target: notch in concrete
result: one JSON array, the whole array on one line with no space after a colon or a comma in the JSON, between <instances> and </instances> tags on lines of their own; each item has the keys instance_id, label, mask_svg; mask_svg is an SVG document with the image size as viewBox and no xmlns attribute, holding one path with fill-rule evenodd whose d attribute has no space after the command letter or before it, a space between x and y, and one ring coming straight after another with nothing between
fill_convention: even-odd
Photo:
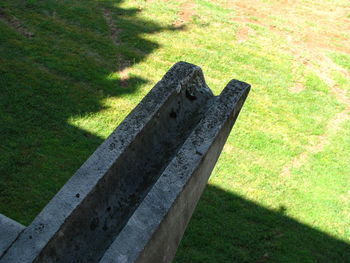
<instances>
[{"instance_id":1,"label":"notch in concrete","mask_svg":"<svg viewBox=\"0 0 350 263\"><path fill-rule=\"evenodd\" d=\"M230 82L219 96L215 97L207 86L201 68L188 63L180 62L174 65L110 136L101 145L64 186L4 254L0 262L168 262L172 260L187 224L203 190L225 142L247 96L250 86L245 83L234 80Z\"/></svg>"}]
</instances>

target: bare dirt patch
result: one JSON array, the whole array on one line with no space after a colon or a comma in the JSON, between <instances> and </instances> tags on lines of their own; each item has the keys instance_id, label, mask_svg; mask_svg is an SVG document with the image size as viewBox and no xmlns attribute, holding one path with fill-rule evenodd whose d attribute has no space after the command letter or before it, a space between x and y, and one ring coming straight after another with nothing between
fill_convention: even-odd
<instances>
[{"instance_id":1,"label":"bare dirt patch","mask_svg":"<svg viewBox=\"0 0 350 263\"><path fill-rule=\"evenodd\" d=\"M195 4L192 0L190 0L185 2L181 5L180 10L178 13L178 18L173 24L173 26L178 27L180 27L189 22L190 22L193 15L194 14Z\"/></svg>"},{"instance_id":2,"label":"bare dirt patch","mask_svg":"<svg viewBox=\"0 0 350 263\"><path fill-rule=\"evenodd\" d=\"M116 72L118 73L119 77L119 83L120 87L127 88L128 84L128 80L129 78L128 73L129 73L128 69L131 65L131 63L123 58L120 54L116 54ZM121 43L118 37L120 30L115 24L113 20L112 16L109 10L107 9L103 9L102 12L110 31L110 35L111 39L116 46L120 46L122 44Z\"/></svg>"},{"instance_id":3,"label":"bare dirt patch","mask_svg":"<svg viewBox=\"0 0 350 263\"><path fill-rule=\"evenodd\" d=\"M0 8L0 20L9 26L17 32L22 35L28 38L30 38L34 36L34 33L28 30L20 20L16 17L15 16L6 14Z\"/></svg>"},{"instance_id":4,"label":"bare dirt patch","mask_svg":"<svg viewBox=\"0 0 350 263\"><path fill-rule=\"evenodd\" d=\"M244 0L246 1L235 0L233 1L228 1L228 7L234 11L234 20L240 22L257 24L265 27L284 38L294 46L310 49L321 48L335 50L350 54L350 38L346 36L342 32L350 32L350 20L348 16L350 12L349 8L334 5L334 8L330 9L317 2L309 2L298 0L284 0L280 1L276 0L272 1Z\"/></svg>"},{"instance_id":5,"label":"bare dirt patch","mask_svg":"<svg viewBox=\"0 0 350 263\"><path fill-rule=\"evenodd\" d=\"M118 38L118 34L119 30L114 23L114 22L111 15L110 11L107 9L105 8L101 11L103 11L103 15L105 19L110 31L110 35L112 40L115 45L119 45L120 44Z\"/></svg>"},{"instance_id":6,"label":"bare dirt patch","mask_svg":"<svg viewBox=\"0 0 350 263\"><path fill-rule=\"evenodd\" d=\"M241 43L246 41L250 38L249 37L255 34L255 31L249 27L247 26L241 26L236 32L236 39L238 43Z\"/></svg>"},{"instance_id":7,"label":"bare dirt patch","mask_svg":"<svg viewBox=\"0 0 350 263\"><path fill-rule=\"evenodd\" d=\"M294 93L298 93L302 92L305 88L303 84L301 83L296 83L296 84L288 89L290 91L288 92Z\"/></svg>"}]
</instances>

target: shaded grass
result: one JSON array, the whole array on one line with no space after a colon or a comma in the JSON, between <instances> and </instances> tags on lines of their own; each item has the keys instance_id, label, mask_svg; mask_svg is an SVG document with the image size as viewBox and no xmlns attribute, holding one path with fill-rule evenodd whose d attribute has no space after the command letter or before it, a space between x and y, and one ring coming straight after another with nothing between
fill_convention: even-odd
<instances>
[{"instance_id":1,"label":"shaded grass","mask_svg":"<svg viewBox=\"0 0 350 263\"><path fill-rule=\"evenodd\" d=\"M287 216L284 206L279 207L274 210L267 209L251 201L246 200L236 194L213 185L209 185L206 189L196 210L174 262L275 262L346 262L350 254L349 245L311 228Z\"/></svg>"},{"instance_id":2,"label":"shaded grass","mask_svg":"<svg viewBox=\"0 0 350 263\"><path fill-rule=\"evenodd\" d=\"M138 8L119 8L120 1L87 1L83 2L57 1L2 1L1 6L0 38L1 46L0 80L1 92L0 103L1 111L0 122L1 158L0 169L1 178L0 211L24 224L28 224L82 163L131 109L143 95L130 97L133 103L129 105L117 98L136 92L141 85L148 81L144 78L135 75L128 77L128 87L121 87L117 77L109 78L110 74L117 70L117 57L120 52L125 60L136 64L159 46L155 43L144 39L140 35L153 33L168 29L149 21L137 18ZM118 26L123 33L119 36L123 44L121 50L111 41L109 29L102 14L102 8L109 8L117 18ZM21 34L17 25L10 25L13 16L28 30L35 35L29 38ZM101 113L97 119L90 118L97 112ZM142 53L134 54L138 47L142 47ZM123 52L129 46L129 54ZM86 119L82 123L76 119ZM109 101L114 97L113 104Z\"/></svg>"}]
</instances>

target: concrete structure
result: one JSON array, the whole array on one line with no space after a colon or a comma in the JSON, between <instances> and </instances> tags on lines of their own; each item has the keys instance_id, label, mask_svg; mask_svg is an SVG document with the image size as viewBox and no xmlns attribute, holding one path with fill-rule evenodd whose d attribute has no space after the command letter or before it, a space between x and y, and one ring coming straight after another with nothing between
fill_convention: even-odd
<instances>
[{"instance_id":1,"label":"concrete structure","mask_svg":"<svg viewBox=\"0 0 350 263\"><path fill-rule=\"evenodd\" d=\"M0 215L0 259L4 253L11 245L15 240L19 234L23 231L25 227L22 225L1 214Z\"/></svg>"},{"instance_id":2,"label":"concrete structure","mask_svg":"<svg viewBox=\"0 0 350 263\"><path fill-rule=\"evenodd\" d=\"M0 263L20 262L171 262L187 225L225 142L245 100L250 88L248 84L235 80L230 81L219 97L215 97L207 86L200 68L184 62L179 62L172 67L161 80L108 138L98 148L41 212L28 227L21 232L22 228L17 228L13 235L20 233L17 240L5 243L9 246L0 259Z\"/></svg>"}]
</instances>

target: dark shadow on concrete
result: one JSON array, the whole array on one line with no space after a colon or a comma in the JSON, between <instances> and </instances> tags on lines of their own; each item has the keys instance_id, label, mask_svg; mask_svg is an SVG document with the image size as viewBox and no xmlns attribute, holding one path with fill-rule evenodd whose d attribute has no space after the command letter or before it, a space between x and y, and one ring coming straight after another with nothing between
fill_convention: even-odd
<instances>
[{"instance_id":1,"label":"dark shadow on concrete","mask_svg":"<svg viewBox=\"0 0 350 263\"><path fill-rule=\"evenodd\" d=\"M0 212L24 224L28 224L81 165L104 139L68 124L68 120L74 116L83 116L106 109L101 101L106 98L135 93L147 80L136 76L127 77L127 85L122 85L118 77L109 77L114 72L122 71L142 61L160 45L145 39L141 36L167 30L180 30L170 26L163 27L153 22L140 19L136 16L140 9L127 9L119 7L122 1L114 0L98 1L94 0L76 1L4 0L0 5L0 136ZM110 28L102 12L108 10L118 32L118 46L112 41ZM33 32L29 37L21 32Z\"/></svg>"},{"instance_id":2,"label":"dark shadow on concrete","mask_svg":"<svg viewBox=\"0 0 350 263\"><path fill-rule=\"evenodd\" d=\"M281 262L285 263L306 262L350 262L350 244L337 239L288 217L284 214L288 208L282 208L277 211L271 211L257 204L230 193L209 185L204 192L186 231L175 259L174 263L187 262L218 262L222 263L245 262L261 263L266 262Z\"/></svg>"}]
</instances>

